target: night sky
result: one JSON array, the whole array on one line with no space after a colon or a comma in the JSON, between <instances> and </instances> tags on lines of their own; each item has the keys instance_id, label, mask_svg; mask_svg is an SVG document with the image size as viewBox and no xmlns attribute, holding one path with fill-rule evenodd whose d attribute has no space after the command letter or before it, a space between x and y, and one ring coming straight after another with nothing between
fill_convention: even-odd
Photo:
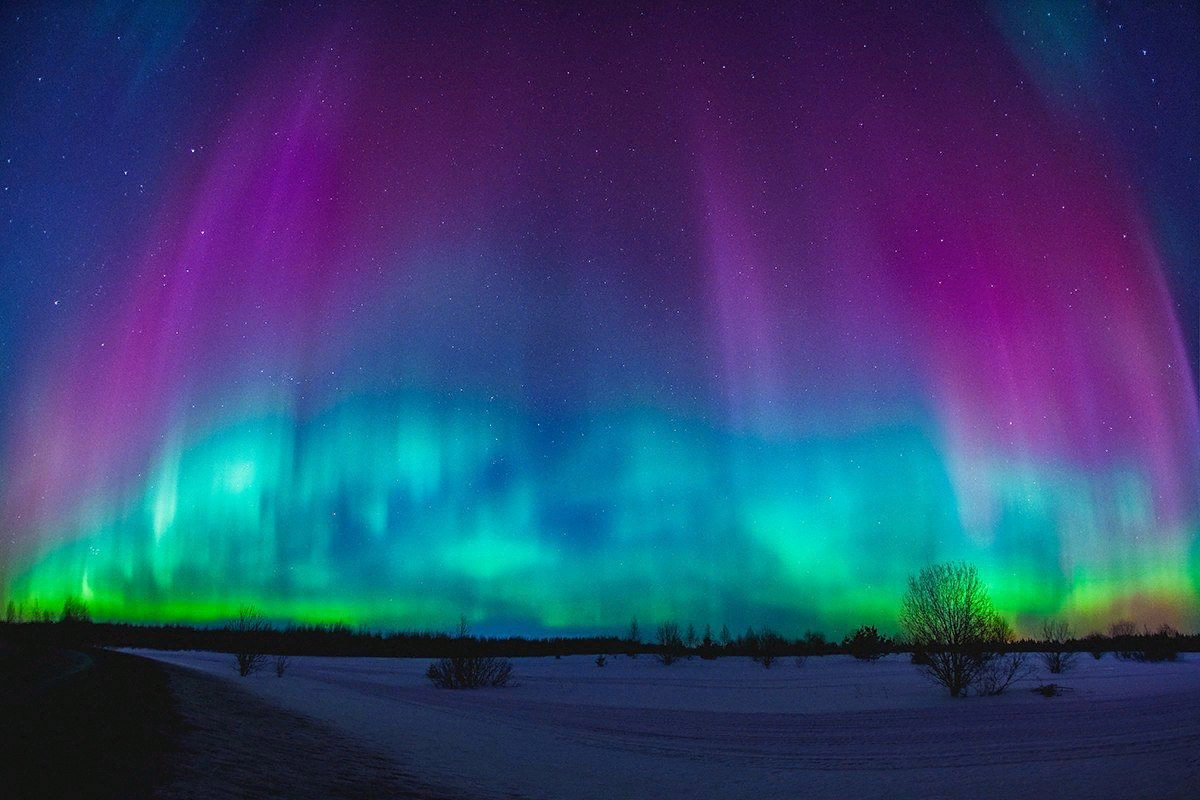
<instances>
[{"instance_id":1,"label":"night sky","mask_svg":"<svg viewBox=\"0 0 1200 800\"><path fill-rule=\"evenodd\" d=\"M552 5L462 4L192 4L6 4L0 29L0 590L26 607L81 596L99 619L214 621L250 601L276 619L444 630L465 614L478 632L623 632L631 618L841 632L864 622L891 629L907 575L932 562L963 558L980 566L1000 607L1020 628L1053 613L1096 627L1120 617L1190 626L1200 620L1200 428L1196 377L1200 329L1200 14L1193 3L1125 3L880 4L782 3L564 11Z\"/></svg>"}]
</instances>

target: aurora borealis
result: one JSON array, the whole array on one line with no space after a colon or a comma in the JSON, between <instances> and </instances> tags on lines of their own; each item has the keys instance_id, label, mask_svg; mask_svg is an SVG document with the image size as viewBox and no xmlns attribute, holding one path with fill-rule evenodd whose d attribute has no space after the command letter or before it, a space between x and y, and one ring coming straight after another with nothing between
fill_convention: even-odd
<instances>
[{"instance_id":1,"label":"aurora borealis","mask_svg":"<svg viewBox=\"0 0 1200 800\"><path fill-rule=\"evenodd\" d=\"M1122 617L1192 626L1200 619L1200 437L1196 380L1200 327L1200 21L1188 4L949 4L939 10L771 3L735 10L650 4L616 12L538 5L242 6L149 3L8 7L2 29L0 380L0 564L6 597L53 607L81 595L100 619L209 621L252 601L276 618L443 630L465 613L480 632L622 632L632 617L841 632L865 621L890 627L906 576L933 561L964 558L980 566L999 605L1019 624L1057 613L1094 626Z\"/></svg>"}]
</instances>

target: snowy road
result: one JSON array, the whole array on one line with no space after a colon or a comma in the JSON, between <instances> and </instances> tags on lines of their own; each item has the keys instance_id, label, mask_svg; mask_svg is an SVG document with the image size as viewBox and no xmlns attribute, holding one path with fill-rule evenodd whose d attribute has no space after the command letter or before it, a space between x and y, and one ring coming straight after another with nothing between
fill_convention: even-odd
<instances>
[{"instance_id":1,"label":"snowy road","mask_svg":"<svg viewBox=\"0 0 1200 800\"><path fill-rule=\"evenodd\" d=\"M693 660L665 668L649 657L615 657L601 670L590 657L515 659L517 687L466 692L433 689L423 677L428 660L298 658L282 680L267 671L239 680L230 656L209 653L137 651L143 655L221 676L284 708L333 724L353 739L439 784L478 797L657 797L680 792L709 797L982 797L1018 793L1028 798L1060 796L1065 790L1091 798L1148 796L1190 798L1200 797L1200 656L1174 663L1145 664L1081 657L1075 670L1052 681L1068 688L1064 695L1047 699L1028 690L1052 678L1043 672L1000 697L953 700L924 680L904 656L863 664L846 657L813 658L800 668L785 660L769 671L745 659Z\"/></svg>"}]
</instances>

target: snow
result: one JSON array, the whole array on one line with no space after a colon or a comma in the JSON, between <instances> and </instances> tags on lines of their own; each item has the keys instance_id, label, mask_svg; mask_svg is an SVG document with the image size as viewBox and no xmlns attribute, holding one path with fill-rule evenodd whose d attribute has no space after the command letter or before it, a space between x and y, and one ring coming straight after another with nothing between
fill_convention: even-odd
<instances>
[{"instance_id":1,"label":"snow","mask_svg":"<svg viewBox=\"0 0 1200 800\"><path fill-rule=\"evenodd\" d=\"M952 699L900 655L867 664L842 655L808 659L801 668L784 658L768 671L747 659L687 660L665 668L651 657L611 656L603 669L589 656L514 659L516 686L472 691L437 690L423 677L430 660L295 657L282 680L270 669L239 679L231 655L202 652L133 651L141 655L220 676L281 707L324 721L438 786L474 797L591 798L656 797L683 792L698 797L986 797L1016 793L1025 796L1200 798L1200 656L1155 665L1081 655L1073 671L1052 677L1035 659L1036 674L1000 696ZM1066 688L1061 696L1045 697L1029 689L1050 681Z\"/></svg>"}]
</instances>

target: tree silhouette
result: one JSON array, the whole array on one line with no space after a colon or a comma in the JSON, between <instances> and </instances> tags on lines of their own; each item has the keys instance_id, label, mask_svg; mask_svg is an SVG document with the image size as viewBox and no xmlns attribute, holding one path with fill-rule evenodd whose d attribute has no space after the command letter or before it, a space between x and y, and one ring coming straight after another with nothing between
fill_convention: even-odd
<instances>
[{"instance_id":1,"label":"tree silhouette","mask_svg":"<svg viewBox=\"0 0 1200 800\"><path fill-rule=\"evenodd\" d=\"M931 679L947 688L952 698L962 696L968 688L977 682L996 658L1009 636L1008 627L995 611L986 588L975 567L964 563L945 563L923 568L917 576L910 576L899 619L908 635L912 647L924 655L925 663L918 665Z\"/></svg>"},{"instance_id":2,"label":"tree silhouette","mask_svg":"<svg viewBox=\"0 0 1200 800\"><path fill-rule=\"evenodd\" d=\"M266 656L262 651L262 635L271 628L264 615L255 606L242 606L239 610L239 615L229 628L235 635L235 661L240 676L245 677L258 670L265 664Z\"/></svg>"},{"instance_id":3,"label":"tree silhouette","mask_svg":"<svg viewBox=\"0 0 1200 800\"><path fill-rule=\"evenodd\" d=\"M1057 675L1070 670L1079 654L1078 651L1068 649L1068 643L1074 639L1074 633L1069 623L1065 620L1046 619L1042 627L1042 637L1046 647L1042 655L1042 659L1049 672Z\"/></svg>"},{"instance_id":4,"label":"tree silhouette","mask_svg":"<svg viewBox=\"0 0 1200 800\"><path fill-rule=\"evenodd\" d=\"M659 648L656 656L662 664L669 666L683 656L685 648L678 623L671 621L660 623L657 630L657 641Z\"/></svg>"}]
</instances>

